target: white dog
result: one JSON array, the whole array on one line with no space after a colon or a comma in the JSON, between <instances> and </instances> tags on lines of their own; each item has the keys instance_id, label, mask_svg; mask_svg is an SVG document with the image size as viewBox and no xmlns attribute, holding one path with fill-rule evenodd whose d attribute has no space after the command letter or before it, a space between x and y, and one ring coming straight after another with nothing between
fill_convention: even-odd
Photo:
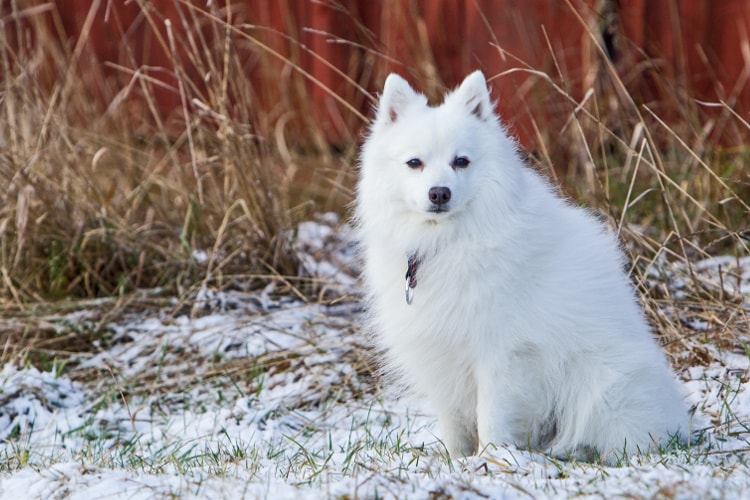
<instances>
[{"instance_id":1,"label":"white dog","mask_svg":"<svg viewBox=\"0 0 750 500\"><path fill-rule=\"evenodd\" d=\"M588 212L559 198L541 177L522 163L515 144L507 135L495 116L484 76L475 71L436 108L397 75L387 77L375 119L362 150L355 219L362 248L369 325L386 354L386 369L397 374L430 400L438 414L443 440L451 454L471 455L491 443L528 447L558 456L614 462L626 454L651 451L688 431L688 412L664 356L652 336L624 270L624 258L613 235Z\"/></svg>"}]
</instances>

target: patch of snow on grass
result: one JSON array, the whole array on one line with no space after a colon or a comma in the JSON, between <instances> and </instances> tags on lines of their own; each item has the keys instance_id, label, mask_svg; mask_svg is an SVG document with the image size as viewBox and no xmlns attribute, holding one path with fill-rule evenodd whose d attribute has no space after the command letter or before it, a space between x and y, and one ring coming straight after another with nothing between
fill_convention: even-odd
<instances>
[{"instance_id":1,"label":"patch of snow on grass","mask_svg":"<svg viewBox=\"0 0 750 500\"><path fill-rule=\"evenodd\" d=\"M198 298L190 313L173 317L166 309L127 318L109 325L109 337L99 351L80 357L59 373L4 366L0 375L0 498L149 498L165 496L192 498L451 497L474 498L567 498L572 496L700 498L741 497L750 489L747 463L750 451L750 393L747 389L750 359L746 352L706 344L707 363L689 367L683 374L685 390L705 433L697 445L633 459L619 467L561 461L510 447L490 448L476 458L448 458L440 441L434 414L422 401L381 390L370 369L366 342L356 325L360 305L350 300L315 303L275 296L273 286L259 292L206 292ZM353 252L332 218L299 227L299 237L316 255L304 264L322 280L338 280L349 291L357 283L352 273L343 281L340 274L352 269ZM736 293L748 294L742 284L749 274L745 261ZM695 267L703 274L719 268L707 264ZM694 329L705 333L705 325L696 323Z\"/></svg>"}]
</instances>

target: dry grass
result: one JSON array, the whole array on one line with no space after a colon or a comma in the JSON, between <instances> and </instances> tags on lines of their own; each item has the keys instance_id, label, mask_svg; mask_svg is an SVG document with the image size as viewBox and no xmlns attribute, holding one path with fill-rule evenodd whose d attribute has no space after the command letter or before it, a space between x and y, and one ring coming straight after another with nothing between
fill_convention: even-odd
<instances>
[{"instance_id":1,"label":"dry grass","mask_svg":"<svg viewBox=\"0 0 750 500\"><path fill-rule=\"evenodd\" d=\"M221 285L225 274L297 276L297 264L288 249L290 231L298 220L331 203L343 204L336 193L322 193L320 173L297 175L299 169L317 163L323 173L337 166L331 156L322 158L320 151L307 149L304 156L290 149L282 132L255 110L255 90L248 83L236 51L227 42L224 23L210 17L210 30L203 29L207 19L186 8L182 22L188 39L179 39L168 23L142 3L143 16L152 24L167 27L168 38L159 40L167 51L179 46L188 54L174 58L175 87L166 90L177 93L183 106L171 117L162 116L155 103L163 90L145 67L133 74L120 67L127 85L118 89L96 65L86 64L87 23L72 50L60 44L55 30L46 22L50 12L27 16L36 42L30 49L1 45L3 113L0 122L0 177L8 202L0 210L0 298L16 307L53 298L123 295L139 288L164 287L172 293L182 293L196 283ZM207 252L206 262L195 259L195 249ZM105 109L88 92L93 88L106 105ZM35 61L50 61L51 68L39 68ZM190 80L188 74L202 74L203 81ZM184 59L191 61L191 68L182 67ZM322 206L314 204L324 196Z\"/></svg>"},{"instance_id":2,"label":"dry grass","mask_svg":"<svg viewBox=\"0 0 750 500\"><path fill-rule=\"evenodd\" d=\"M157 289L188 302L197 288L228 288L278 278L304 297L314 289L303 277L289 245L295 223L316 211L335 209L343 213L349 200L357 133L352 132L340 153L332 154L322 138L324 133L308 120L309 86L294 52L285 56L263 42L262 28L234 25L227 11L202 11L182 2L181 30L176 30L144 2L137 2L146 21L166 35L154 41L174 56L171 68L116 68L124 78L119 86L85 61L89 23L69 47L58 42L59 21L54 12L19 11L13 1L5 19L25 18L36 42L28 47L1 46L0 187L8 200L0 208L0 305L7 320L0 333L5 345L3 360L32 345L51 356L86 347L85 337L77 336L73 347L32 313L52 299L111 297L110 315L127 311L126 304L149 304L133 298L137 289ZM717 129L750 136L750 125L725 103L698 103L661 81L679 113L663 118L650 103L637 102L602 48L600 34L589 28L594 62L585 80L595 83L580 101L567 92L565 72L544 73L520 60L513 72L525 74L534 95L556 96L562 113L559 121L533 123L538 132L532 155L542 169L559 174L567 193L608 215L632 254L633 273L650 316L677 359L700 363L704 342L736 346L748 329L748 312L737 298L709 286L691 269L691 263L714 254L748 255L750 181L744 164L749 155L746 148L727 150L709 140ZM255 104L268 90L251 86L235 44L252 47L264 72L276 70L282 62L285 93L271 113L255 113ZM417 83L434 92L439 70L425 39L410 35L409 47L418 63L409 70ZM164 89L150 76L156 71L170 71L175 84L166 90L180 97L179 111L168 119L160 115L155 104ZM674 264L681 263L688 277L685 293L675 298L652 275ZM350 79L351 96L337 98L350 113L349 122L362 124L364 120L350 100L370 101L359 82ZM699 337L679 320L682 311L706 320L711 327ZM370 47L363 47L369 62L387 61L374 36ZM406 10L391 13L406 32L413 25ZM93 82L105 105L87 95ZM6 38L16 25L7 21L0 36ZM532 116L544 116L531 99L528 104ZM206 260L196 258L196 250L206 251ZM498 47L498 57L511 57ZM298 53L311 50L296 44Z\"/></svg>"}]
</instances>

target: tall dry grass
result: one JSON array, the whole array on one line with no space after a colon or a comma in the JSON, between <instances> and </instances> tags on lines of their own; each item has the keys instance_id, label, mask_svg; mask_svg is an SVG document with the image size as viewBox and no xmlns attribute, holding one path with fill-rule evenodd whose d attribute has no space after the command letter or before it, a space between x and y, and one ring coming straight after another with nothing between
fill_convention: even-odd
<instances>
[{"instance_id":1,"label":"tall dry grass","mask_svg":"<svg viewBox=\"0 0 750 500\"><path fill-rule=\"evenodd\" d=\"M183 296L202 286L222 287L271 277L305 292L305 282L289 244L295 223L317 211L334 209L344 213L351 194L358 133L355 129L338 151L331 151L309 110L311 85L336 98L347 111L350 123L364 125L361 103L373 100L364 90L364 81L383 76L371 67L392 61L375 36L362 49L369 72L359 82L339 67L351 91L346 99L314 79L298 64L298 55L311 49L288 37L296 51L284 55L263 41L263 27L236 25L227 10L196 9L190 2L175 1L182 9L178 27L144 2L137 2L144 19L163 35L153 41L173 56L170 68L135 68L109 63L122 76L116 82L86 62L89 17L79 38L64 44L57 12L47 4L22 11L14 1L3 14L0 39L6 40L24 19L35 43L0 46L0 110L0 186L6 201L0 207L0 295L6 315L55 298L125 296L133 290L158 287ZM527 108L534 114L538 94L556 100L563 121L537 120L532 160L561 181L569 194L606 214L631 251L632 271L659 332L678 350L686 348L680 322L663 314L664 301L676 300L646 277L671 262L682 262L689 271L692 262L712 254L748 255L750 182L746 147L729 150L710 140L715 130L727 130L750 138L750 125L725 102L701 104L656 75L677 112L665 117L652 103L638 101L604 50L600 30L581 14L590 37L592 62L583 99L572 96L564 69L544 72L519 59L511 72L526 75ZM418 86L436 94L442 91L438 58L424 37L414 35L419 20L408 7L390 11L389 20L402 28L415 66L407 68ZM733 335L748 325L747 312L720 292L693 278L684 306ZM246 75L247 66L235 46L252 47L261 71L276 71L282 62L283 92L254 87ZM180 97L178 111L167 119L159 113L158 99L165 91ZM270 113L257 113L256 103L265 96L280 99ZM154 73L169 72L173 83L168 85L153 78ZM497 57L514 57L498 45ZM102 5L94 1L89 16ZM102 99L91 99L92 87ZM504 74L487 76L502 80Z\"/></svg>"},{"instance_id":2,"label":"tall dry grass","mask_svg":"<svg viewBox=\"0 0 750 500\"><path fill-rule=\"evenodd\" d=\"M96 64L89 64L86 46L92 16L105 7L94 1L79 38L67 44L58 13L51 4L22 11L14 1L5 16L0 37L25 40L29 32L34 43L0 46L3 115L0 119L0 188L8 200L0 209L0 297L22 308L25 303L65 297L91 297L120 295L139 288L163 287L179 294L197 283L220 286L237 275L250 282L255 277L297 277L297 262L288 245L293 224L313 211L343 204L340 193L330 186L342 183L339 165L333 157L309 148L304 156L289 145L280 124L285 110L279 110L273 124L266 115L254 112L260 90L249 85L244 65L230 40L231 26L217 13L182 8L179 29L144 2L139 4L143 18L163 35L155 40L165 52L174 54L171 68L136 68L107 63L122 76L115 82ZM180 108L172 116L163 117L157 100L166 92L179 95ZM151 75L167 71L174 81L169 86ZM305 99L306 95L286 96L292 108ZM312 165L316 165L327 184L316 178ZM274 55L260 49L261 60ZM302 85L289 86L302 93Z\"/></svg>"}]
</instances>

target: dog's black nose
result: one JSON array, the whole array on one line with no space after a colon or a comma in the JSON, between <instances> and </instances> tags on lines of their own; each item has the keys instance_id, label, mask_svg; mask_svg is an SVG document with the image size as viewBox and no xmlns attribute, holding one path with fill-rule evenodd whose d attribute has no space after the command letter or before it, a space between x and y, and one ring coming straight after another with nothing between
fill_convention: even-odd
<instances>
[{"instance_id":1,"label":"dog's black nose","mask_svg":"<svg viewBox=\"0 0 750 500\"><path fill-rule=\"evenodd\" d=\"M434 204L439 205L443 205L449 202L451 198L451 190L447 187L431 187L428 192L429 200Z\"/></svg>"}]
</instances>

